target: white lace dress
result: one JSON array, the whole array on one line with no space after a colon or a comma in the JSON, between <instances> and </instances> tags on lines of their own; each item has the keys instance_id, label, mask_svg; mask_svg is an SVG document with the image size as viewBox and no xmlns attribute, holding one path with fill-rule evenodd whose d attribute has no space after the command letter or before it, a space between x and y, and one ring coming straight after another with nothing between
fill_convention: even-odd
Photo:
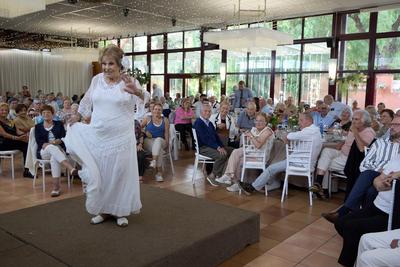
<instances>
[{"instance_id":1,"label":"white lace dress","mask_svg":"<svg viewBox=\"0 0 400 267\"><path fill-rule=\"evenodd\" d=\"M86 117L91 117L91 124L76 123L69 127L64 141L68 153L83 167L79 174L86 185L86 208L89 213L94 215L101 214L110 214L116 216L127 216L132 213L138 213L142 207L140 199L140 188L138 178L136 143L134 131L134 106L143 100L124 91L124 81L111 86L106 83L102 73L94 77L89 88L80 104L79 113Z\"/></svg>"}]
</instances>

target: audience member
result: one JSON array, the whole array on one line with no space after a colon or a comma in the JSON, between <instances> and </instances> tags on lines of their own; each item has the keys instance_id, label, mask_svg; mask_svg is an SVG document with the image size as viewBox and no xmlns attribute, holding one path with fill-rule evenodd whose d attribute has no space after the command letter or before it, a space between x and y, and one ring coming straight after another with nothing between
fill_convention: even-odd
<instances>
[{"instance_id":1,"label":"audience member","mask_svg":"<svg viewBox=\"0 0 400 267\"><path fill-rule=\"evenodd\" d=\"M238 126L240 132L244 132L253 128L255 125L256 106L255 103L251 102L250 101L247 105L246 109L242 111L241 112L237 120L237 128Z\"/></svg>"},{"instance_id":2,"label":"audience member","mask_svg":"<svg viewBox=\"0 0 400 267\"><path fill-rule=\"evenodd\" d=\"M285 111L285 115L287 116L291 116L297 114L297 108L293 103L293 97L291 96L289 96L286 101Z\"/></svg>"},{"instance_id":3,"label":"audience member","mask_svg":"<svg viewBox=\"0 0 400 267\"><path fill-rule=\"evenodd\" d=\"M143 181L143 177L145 170L148 165L147 155L148 155L144 149L144 135L141 128L140 124L138 120L135 120L135 130L136 143L137 155L138 165L139 181Z\"/></svg>"},{"instance_id":4,"label":"audience member","mask_svg":"<svg viewBox=\"0 0 400 267\"><path fill-rule=\"evenodd\" d=\"M236 129L234 118L230 115L229 114L229 103L225 102L223 102L220 106L220 110L218 113L214 114L211 115L210 120L216 130L217 133L219 137L222 142L224 147L228 147L229 146L234 147L238 147L239 146L233 143L237 134L237 127Z\"/></svg>"},{"instance_id":5,"label":"audience member","mask_svg":"<svg viewBox=\"0 0 400 267\"><path fill-rule=\"evenodd\" d=\"M382 112L386 107L384 103L382 102L380 102L377 106L377 111L379 115L382 113Z\"/></svg>"},{"instance_id":6,"label":"audience member","mask_svg":"<svg viewBox=\"0 0 400 267\"><path fill-rule=\"evenodd\" d=\"M324 118L323 123L324 127L325 125L329 128L331 127L333 123L337 120L342 112L343 109L347 107L348 106L340 102L334 101L334 100L333 96L329 95L326 95L324 98L324 103L328 105L330 108L330 110L326 117Z\"/></svg>"},{"instance_id":7,"label":"audience member","mask_svg":"<svg viewBox=\"0 0 400 267\"><path fill-rule=\"evenodd\" d=\"M238 89L234 91L234 99L233 108L245 108L246 106L247 101L251 99L254 96L249 88L245 88L245 82L243 81L239 81L238 85Z\"/></svg>"},{"instance_id":8,"label":"audience member","mask_svg":"<svg viewBox=\"0 0 400 267\"><path fill-rule=\"evenodd\" d=\"M216 102L216 97L214 96L210 96L209 100L212 110L212 114L214 114L218 113L220 108L220 104L219 104L217 100Z\"/></svg>"},{"instance_id":9,"label":"audience member","mask_svg":"<svg viewBox=\"0 0 400 267\"><path fill-rule=\"evenodd\" d=\"M371 126L374 130L375 132L379 132L381 125L378 120L378 117L379 115L374 105L369 105L364 109L370 114L371 118Z\"/></svg>"},{"instance_id":10,"label":"audience member","mask_svg":"<svg viewBox=\"0 0 400 267\"><path fill-rule=\"evenodd\" d=\"M358 106L358 102L359 101L355 100L352 102L352 110L353 112L360 109Z\"/></svg>"},{"instance_id":11,"label":"audience member","mask_svg":"<svg viewBox=\"0 0 400 267\"><path fill-rule=\"evenodd\" d=\"M389 128L390 130L390 124L394 118L394 112L390 109L382 109L380 113L380 122L382 125L377 133L377 138L388 138L390 135Z\"/></svg>"},{"instance_id":12,"label":"audience member","mask_svg":"<svg viewBox=\"0 0 400 267\"><path fill-rule=\"evenodd\" d=\"M188 132L190 136L192 141L192 148L194 148L194 140L192 130L192 122L195 118L194 112L193 111L190 106L190 103L188 98L182 99L182 103L181 107L177 108L175 112L175 120L174 118L175 129L180 133L180 137L182 142L184 145L186 150L189 150L189 145L186 136Z\"/></svg>"},{"instance_id":13,"label":"audience member","mask_svg":"<svg viewBox=\"0 0 400 267\"><path fill-rule=\"evenodd\" d=\"M158 85L154 83L152 86L152 93L151 98L157 101L158 99L159 101L162 96L163 98L163 91Z\"/></svg>"},{"instance_id":14,"label":"audience member","mask_svg":"<svg viewBox=\"0 0 400 267\"><path fill-rule=\"evenodd\" d=\"M7 117L8 120L14 120L17 116L16 110L15 110L18 104L18 100L15 98L10 98L8 102L9 106L9 113Z\"/></svg>"},{"instance_id":15,"label":"audience member","mask_svg":"<svg viewBox=\"0 0 400 267\"><path fill-rule=\"evenodd\" d=\"M29 136L30 129L35 126L34 122L27 114L27 107L23 104L18 104L16 108L17 117L15 118L14 123L17 130L17 134L22 135L22 134L26 134Z\"/></svg>"}]
</instances>

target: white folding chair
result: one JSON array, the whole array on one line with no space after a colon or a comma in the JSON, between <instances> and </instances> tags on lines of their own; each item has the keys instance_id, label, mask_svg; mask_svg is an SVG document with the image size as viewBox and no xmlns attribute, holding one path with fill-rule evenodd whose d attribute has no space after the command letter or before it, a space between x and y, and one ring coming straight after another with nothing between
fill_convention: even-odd
<instances>
[{"instance_id":1,"label":"white folding chair","mask_svg":"<svg viewBox=\"0 0 400 267\"><path fill-rule=\"evenodd\" d=\"M332 169L328 169L328 190L329 198L331 197L332 183L332 178L347 179L347 177L344 173L343 171L334 170Z\"/></svg>"},{"instance_id":2,"label":"white folding chair","mask_svg":"<svg viewBox=\"0 0 400 267\"><path fill-rule=\"evenodd\" d=\"M394 179L392 185L392 190L391 188L392 192L393 198L391 202L392 204L391 210L390 210L388 218L388 226L387 230L389 231L392 230L393 217L393 213L395 198L395 193L396 181L398 180ZM397 186L399 186L398 184Z\"/></svg>"},{"instance_id":3,"label":"white folding chair","mask_svg":"<svg viewBox=\"0 0 400 267\"><path fill-rule=\"evenodd\" d=\"M10 150L8 151L0 151L0 174L2 173L1 160L4 159L10 159L11 167L11 175L13 181L15 178L15 159L15 155L19 153L21 151L17 150Z\"/></svg>"},{"instance_id":4,"label":"white folding chair","mask_svg":"<svg viewBox=\"0 0 400 267\"><path fill-rule=\"evenodd\" d=\"M246 169L259 169L265 172L267 160L267 151L270 147L273 144L269 144L265 145L265 149L261 150L256 148L254 144L251 141L251 140L243 135L243 162L241 176L241 182L245 181L244 180L244 176ZM265 193L266 197L268 195L267 186L266 184L265 186ZM270 138L267 142L272 142L274 138ZM239 190L239 194L241 194L241 190Z\"/></svg>"},{"instance_id":5,"label":"white folding chair","mask_svg":"<svg viewBox=\"0 0 400 267\"><path fill-rule=\"evenodd\" d=\"M314 170L314 166L311 166L312 149L313 141L311 140L290 140L286 147L286 171L283 189L282 192L281 203L288 194L288 177L292 175L297 176L306 176L308 179L308 187L311 187L312 183L312 177ZM309 198L310 206L312 206L312 193L313 192L309 191Z\"/></svg>"},{"instance_id":6,"label":"white folding chair","mask_svg":"<svg viewBox=\"0 0 400 267\"><path fill-rule=\"evenodd\" d=\"M196 130L193 127L192 131L195 142L195 146L196 150L195 155L195 160L193 169L192 182L193 186L195 183L196 175L199 162L203 164L202 168L204 168L206 163L210 163L212 164L216 162L211 158L200 154Z\"/></svg>"},{"instance_id":7,"label":"white folding chair","mask_svg":"<svg viewBox=\"0 0 400 267\"><path fill-rule=\"evenodd\" d=\"M174 135L175 129L170 127L169 143L168 148L168 155L165 156L168 156L170 161L171 169L173 175L174 177L175 173L173 161L173 152L175 156L176 144L176 136ZM164 172L164 159L161 166Z\"/></svg>"}]
</instances>

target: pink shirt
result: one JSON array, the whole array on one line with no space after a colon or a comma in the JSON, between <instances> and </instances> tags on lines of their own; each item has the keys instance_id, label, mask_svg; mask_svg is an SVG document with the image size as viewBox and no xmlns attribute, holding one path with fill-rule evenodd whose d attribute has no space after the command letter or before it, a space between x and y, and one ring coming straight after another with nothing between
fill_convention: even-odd
<instances>
[{"instance_id":1,"label":"pink shirt","mask_svg":"<svg viewBox=\"0 0 400 267\"><path fill-rule=\"evenodd\" d=\"M176 110L175 114L175 118L174 123L177 124L188 124L192 122L191 119L183 119L183 117L188 117L192 118L194 114L194 112L190 108L187 112L181 107L180 107Z\"/></svg>"},{"instance_id":2,"label":"pink shirt","mask_svg":"<svg viewBox=\"0 0 400 267\"><path fill-rule=\"evenodd\" d=\"M375 131L370 127L368 127L361 131L360 134L361 138L368 143L368 146L370 144L375 137L376 135ZM354 135L351 131L350 131L343 146L342 145L341 151L344 155L348 156L349 153L353 142L355 140Z\"/></svg>"}]
</instances>

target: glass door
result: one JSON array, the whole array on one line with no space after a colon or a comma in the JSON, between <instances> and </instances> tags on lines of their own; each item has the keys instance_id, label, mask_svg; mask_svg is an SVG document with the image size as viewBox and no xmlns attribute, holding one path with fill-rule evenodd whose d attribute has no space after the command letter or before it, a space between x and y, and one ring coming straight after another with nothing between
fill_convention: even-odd
<instances>
[{"instance_id":1,"label":"glass door","mask_svg":"<svg viewBox=\"0 0 400 267\"><path fill-rule=\"evenodd\" d=\"M176 76L168 77L168 83L170 96L175 99L176 93L180 93L181 97L194 96L200 91L200 82L199 78L193 78L189 75L188 77L181 75L180 76Z\"/></svg>"},{"instance_id":2,"label":"glass door","mask_svg":"<svg viewBox=\"0 0 400 267\"><path fill-rule=\"evenodd\" d=\"M175 99L176 95L176 93L180 93L182 97L183 96L184 88L184 79L182 78L169 78L169 93L171 98Z\"/></svg>"}]
</instances>

